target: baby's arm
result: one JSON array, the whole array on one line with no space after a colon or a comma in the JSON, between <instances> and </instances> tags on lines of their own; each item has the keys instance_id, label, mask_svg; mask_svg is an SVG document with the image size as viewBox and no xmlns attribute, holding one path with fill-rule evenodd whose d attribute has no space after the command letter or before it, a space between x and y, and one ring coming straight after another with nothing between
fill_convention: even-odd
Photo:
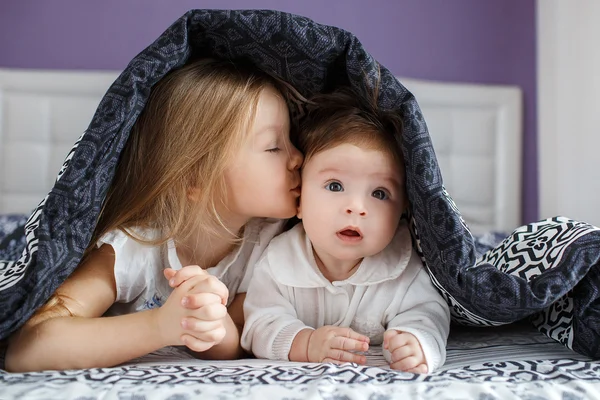
<instances>
[{"instance_id":1,"label":"baby's arm","mask_svg":"<svg viewBox=\"0 0 600 400\"><path fill-rule=\"evenodd\" d=\"M268 259L264 256L256 266L253 276L250 282L244 305L245 322L241 340L241 344L244 349L259 358L279 360L288 360L293 340L298 333L304 330L313 330L299 320L293 305L284 295L281 288L269 273Z\"/></svg>"},{"instance_id":2,"label":"baby's arm","mask_svg":"<svg viewBox=\"0 0 600 400\"><path fill-rule=\"evenodd\" d=\"M163 347L165 343L158 326L157 309L116 317L100 318L116 299L116 287L114 275L114 253L111 246L105 245L92 252L89 257L59 288L57 292L64 300L66 308L71 312L73 316L66 310L59 309L56 313L52 311L34 316L19 330L10 337L6 357L6 369L10 371L28 371L48 369L63 369L113 366Z\"/></svg>"},{"instance_id":3,"label":"baby's arm","mask_svg":"<svg viewBox=\"0 0 600 400\"><path fill-rule=\"evenodd\" d=\"M349 328L330 326L325 326L315 329L304 324L298 317L292 301L284 294L288 289L276 282L270 274L267 258L263 258L257 266L249 287L244 305L245 322L242 338L242 347L259 358L305 362L353 362L365 364L366 358L351 351L366 351L368 347L368 338L355 332Z\"/></svg>"},{"instance_id":4,"label":"baby's arm","mask_svg":"<svg viewBox=\"0 0 600 400\"><path fill-rule=\"evenodd\" d=\"M450 322L450 315L447 303L436 290L424 268L420 268L416 276L404 295L396 298L401 301L397 313L388 324L384 339L384 354L392 368L421 373L432 372L445 362L446 343L449 332ZM424 363L427 367L425 371L418 367Z\"/></svg>"}]
</instances>

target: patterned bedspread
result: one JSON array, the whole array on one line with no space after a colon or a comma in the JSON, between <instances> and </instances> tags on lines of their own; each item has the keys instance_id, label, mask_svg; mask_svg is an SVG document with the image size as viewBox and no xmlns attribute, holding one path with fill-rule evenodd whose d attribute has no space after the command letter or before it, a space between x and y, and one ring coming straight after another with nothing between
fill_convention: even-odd
<instances>
[{"instance_id":1,"label":"patterned bedspread","mask_svg":"<svg viewBox=\"0 0 600 400\"><path fill-rule=\"evenodd\" d=\"M179 399L208 398L231 399L247 398L266 399L427 399L508 399L513 398L532 399L577 399L600 398L600 364L575 353L542 334L527 324L517 324L508 326L491 328L453 327L448 345L447 361L440 371L427 376L396 372L388 369L379 349L372 349L368 355L368 366L276 362L252 359L221 362L195 360L179 348L167 348L116 368L18 374L0 373L0 399L19 398L36 399Z\"/></svg>"},{"instance_id":2,"label":"patterned bedspread","mask_svg":"<svg viewBox=\"0 0 600 400\"><path fill-rule=\"evenodd\" d=\"M179 348L166 348L118 367L60 372L55 371L21 374L10 374L0 370L0 399L24 398L29 399L191 399L197 397L227 399L251 398L264 399L394 399L433 398L437 400L463 398L468 399L583 399L600 397L600 363L575 353L534 329L528 322L499 327L483 328L453 326L448 344L447 360L441 370L428 376L419 376L389 370L379 348L371 349L367 356L368 366L348 365L287 363L252 359L222 362L198 361ZM0 254L21 252L25 245L23 231L26 215L0 215ZM488 233L474 238L478 257L495 247L506 235L502 233Z\"/></svg>"}]
</instances>

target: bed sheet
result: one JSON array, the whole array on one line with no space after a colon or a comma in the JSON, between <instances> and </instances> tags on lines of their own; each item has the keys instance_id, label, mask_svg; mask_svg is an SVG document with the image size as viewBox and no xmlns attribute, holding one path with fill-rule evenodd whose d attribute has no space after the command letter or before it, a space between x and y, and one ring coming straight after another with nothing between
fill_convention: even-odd
<instances>
[{"instance_id":1,"label":"bed sheet","mask_svg":"<svg viewBox=\"0 0 600 400\"><path fill-rule=\"evenodd\" d=\"M502 327L488 328L468 328L454 326L449 339L447 361L441 369L429 375L417 375L389 370L378 347L368 353L368 366L349 364L339 366L331 364L309 364L250 359L217 362L197 360L179 348L166 348L118 367L67 371L52 371L18 374L0 372L0 399L19 398L38 399L191 399L196 397L227 399L251 398L264 399L393 399L434 398L438 400L451 399L577 399L600 398L600 363L579 355L540 333L525 322Z\"/></svg>"}]
</instances>

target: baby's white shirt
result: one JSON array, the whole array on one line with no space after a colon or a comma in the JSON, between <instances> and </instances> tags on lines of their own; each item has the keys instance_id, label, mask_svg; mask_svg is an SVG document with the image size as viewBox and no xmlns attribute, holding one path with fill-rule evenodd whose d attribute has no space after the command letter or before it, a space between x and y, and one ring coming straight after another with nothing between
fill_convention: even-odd
<instances>
[{"instance_id":1,"label":"baby's white shirt","mask_svg":"<svg viewBox=\"0 0 600 400\"><path fill-rule=\"evenodd\" d=\"M384 331L391 329L404 331L415 335L421 344L430 373L444 363L446 343L449 331L450 317L448 305L434 287L417 254L413 249L408 228L403 224L389 246L381 252L363 260L355 273L346 280L330 282L324 277L316 264L311 244L301 223L292 229L273 239L256 266L245 301L244 310L246 319L241 341L243 348L260 358L288 360L292 342L300 331L307 328L315 329L327 325L348 327L369 337L372 345L382 345Z\"/></svg>"},{"instance_id":2,"label":"baby's white shirt","mask_svg":"<svg viewBox=\"0 0 600 400\"><path fill-rule=\"evenodd\" d=\"M182 269L177 253L174 241L170 239L164 244L159 246L140 243L120 230L114 230L102 236L96 245L108 244L113 247L115 254L114 274L116 282L117 296L115 302L106 313L106 315L120 315L160 307L166 300L173 290L162 273L165 268ZM228 301L229 306L237 293L243 293L247 291L254 266L266 248L271 239L282 231L285 221L272 219L257 218L252 220L245 226L242 241L215 266L205 271L220 279L228 288L230 295ZM151 229L133 229L132 231L136 236L151 240L158 238L160 231Z\"/></svg>"}]
</instances>

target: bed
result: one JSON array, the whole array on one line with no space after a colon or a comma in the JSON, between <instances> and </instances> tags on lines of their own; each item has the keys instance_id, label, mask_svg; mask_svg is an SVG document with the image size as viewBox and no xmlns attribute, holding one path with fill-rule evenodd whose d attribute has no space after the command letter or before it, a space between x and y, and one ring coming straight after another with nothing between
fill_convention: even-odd
<instances>
[{"instance_id":1,"label":"bed","mask_svg":"<svg viewBox=\"0 0 600 400\"><path fill-rule=\"evenodd\" d=\"M432 375L422 376L388 370L379 347L369 350L367 366L289 363L250 359L222 362L195 360L180 348L166 348L115 368L11 374L0 370L0 398L59 399L73 398L182 399L199 397L224 399L245 397L276 399L325 398L330 399L445 398L504 399L508 398L563 399L595 398L600 391L600 363L575 353L532 327L530 323L522 322L498 327L478 328L453 325L448 343L448 353L445 365ZM421 107L432 138L446 187L475 236L478 254L482 254L521 224L521 184L522 101L520 89L514 87L432 82L399 77L400 81L414 94ZM84 131L105 91L117 76L117 72L107 71L100 72L0 70L0 245L0 250L18 252L25 246L20 232L28 216L50 189L71 146ZM18 168L23 158L36 160L28 169Z\"/></svg>"}]
</instances>

